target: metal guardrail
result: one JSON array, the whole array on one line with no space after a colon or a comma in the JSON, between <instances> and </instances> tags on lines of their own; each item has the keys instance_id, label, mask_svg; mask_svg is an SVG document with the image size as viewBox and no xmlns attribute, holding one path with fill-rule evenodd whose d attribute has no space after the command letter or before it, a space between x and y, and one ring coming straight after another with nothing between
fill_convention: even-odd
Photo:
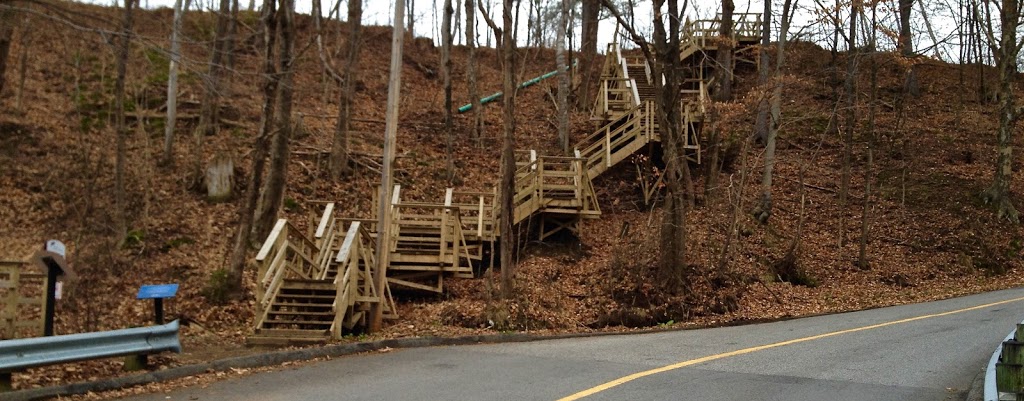
<instances>
[{"instance_id":1,"label":"metal guardrail","mask_svg":"<svg viewBox=\"0 0 1024 401\"><path fill-rule=\"evenodd\" d=\"M1004 343L1014 341L1015 337L1021 330L1020 328L1014 328L996 348L990 359L985 372L983 397L984 401L1017 400L1019 395L1004 392L1005 397L1000 397L1001 394L997 382L997 365L1002 363L1002 356L1004 348ZM1019 324L1024 326L1024 320ZM1018 341L1023 339L1017 338Z\"/></svg>"},{"instance_id":2,"label":"metal guardrail","mask_svg":"<svg viewBox=\"0 0 1024 401\"><path fill-rule=\"evenodd\" d=\"M151 354L166 351L173 351L179 354L182 350L178 336L179 324L176 320L164 325L98 332L0 341L0 372L18 371L29 368L103 358L142 354Z\"/></svg>"}]
</instances>

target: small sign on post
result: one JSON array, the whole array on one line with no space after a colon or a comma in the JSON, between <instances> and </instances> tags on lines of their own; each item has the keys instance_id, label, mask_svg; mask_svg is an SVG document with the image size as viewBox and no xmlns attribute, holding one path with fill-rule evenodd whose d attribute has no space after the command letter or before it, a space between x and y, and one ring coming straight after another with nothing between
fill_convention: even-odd
<instances>
[{"instance_id":1,"label":"small sign on post","mask_svg":"<svg viewBox=\"0 0 1024 401\"><path fill-rule=\"evenodd\" d=\"M60 298L58 295L58 276L70 276L70 271L67 266L65 258L66 254L66 247L61 241L55 240L48 240L44 245L43 250L36 252L32 258L33 262L44 269L47 273L47 285L44 309L44 336L52 336L56 300Z\"/></svg>"},{"instance_id":2,"label":"small sign on post","mask_svg":"<svg viewBox=\"0 0 1024 401\"><path fill-rule=\"evenodd\" d=\"M179 286L178 284L162 284L158 285L145 285L141 286L137 295L137 299L154 299L154 311L155 323L158 325L164 324L163 303L163 298L170 298L175 296Z\"/></svg>"},{"instance_id":3,"label":"small sign on post","mask_svg":"<svg viewBox=\"0 0 1024 401\"><path fill-rule=\"evenodd\" d=\"M178 284L161 284L157 285L142 285L139 290L137 295L137 299L154 299L154 320L157 325L164 325L163 298L170 298L175 296L179 286ZM148 364L147 355L142 354L126 356L123 368L126 371L131 371L144 369Z\"/></svg>"}]
</instances>

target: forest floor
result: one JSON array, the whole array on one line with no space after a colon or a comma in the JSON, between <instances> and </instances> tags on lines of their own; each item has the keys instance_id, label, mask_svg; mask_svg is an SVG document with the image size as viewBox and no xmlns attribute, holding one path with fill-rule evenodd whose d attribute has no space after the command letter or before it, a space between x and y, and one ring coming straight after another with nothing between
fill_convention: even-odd
<instances>
[{"instance_id":1,"label":"forest floor","mask_svg":"<svg viewBox=\"0 0 1024 401\"><path fill-rule=\"evenodd\" d=\"M859 63L857 117L854 136L849 202L838 200L844 143L829 121L836 109L842 123L846 109L837 109L834 88L847 60L842 52L832 65L829 52L811 43L796 43L789 49L783 119L773 191L774 213L766 226L755 221L748 212L759 196L763 145L746 141L761 94L752 66L739 66L736 101L717 105L720 118L714 126L722 136L723 169L710 184L707 163L696 167L696 207L688 213L686 291L667 293L655 285L660 206L644 204L639 182L650 177L642 157L615 167L594 181L603 215L582 225L578 238L523 242L515 270L516 293L506 329L534 333L626 331L733 324L927 301L1023 285L1024 230L999 219L978 197L990 182L995 161L996 106L979 102L978 82L995 76L989 67L951 65L927 58L905 59L889 52L860 57L879 63L872 166L868 167L869 61ZM225 265L241 199L212 204L192 186L192 164L228 154L235 162L237 191L244 190L252 140L259 118L257 38L245 30L223 115L231 122L218 135L196 138L192 134L211 20L208 13L187 16L184 73L174 167L156 164L164 140L161 118L130 119L134 133L128 140L130 236L113 238L114 132L109 124L114 50L99 35L58 24L48 30L16 29L11 57L25 57L24 84L14 61L0 102L0 259L23 258L46 239L59 238L69 245L69 260L77 275L57 307L57 332L63 334L145 325L151 317L150 303L133 299L140 284L180 282L179 294L166 304L168 317L182 320L183 354L152 357L154 370L264 351L243 345L253 323L253 277L247 277L247 292L240 300L218 301L208 291L211 274ZM295 111L304 133L293 140L284 217L305 228L324 200L338 202L345 216L368 217L378 172L369 167L381 153L390 32L386 26L365 29L357 82L354 154L359 162L352 177L333 183L323 170L335 123L337 88L323 77L314 44L297 62ZM404 58L397 173L404 199L440 201L447 186L439 54L427 38L408 42ZM400 295L397 318L376 335L350 335L341 341L495 333L484 313L494 302L486 278L452 280L441 296ZM129 75L130 111L159 113L166 97L166 46L171 10L141 11ZM501 115L497 105L484 107L485 131L479 142L468 135L472 115L456 116L456 187L485 191L496 181ZM556 155L554 81L520 91L516 101L516 147ZM41 368L14 375L16 389L94 380L123 374L120 361L108 360ZM520 49L522 77L528 79L554 69L552 50ZM482 95L500 89L500 69L494 49L480 49ZM466 102L465 48L454 49L454 91L458 104ZM91 21L117 21L116 10L61 2ZM585 113L572 115L573 136L579 138L596 128ZM868 217L867 268L857 266L864 211ZM312 41L312 21L298 17L300 48ZM916 71L918 97L901 96L910 66ZM176 381L174 385L194 385L250 370ZM345 30L332 23L328 40L340 49ZM100 398L167 388L161 385L85 397ZM734 217L739 236L723 251ZM1024 185L1022 174L1015 174L1012 189Z\"/></svg>"}]
</instances>

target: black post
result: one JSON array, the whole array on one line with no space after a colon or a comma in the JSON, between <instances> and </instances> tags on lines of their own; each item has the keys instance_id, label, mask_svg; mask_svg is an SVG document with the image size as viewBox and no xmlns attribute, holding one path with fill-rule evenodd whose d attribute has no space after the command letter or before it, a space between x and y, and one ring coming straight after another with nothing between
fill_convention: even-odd
<instances>
[{"instance_id":1,"label":"black post","mask_svg":"<svg viewBox=\"0 0 1024 401\"><path fill-rule=\"evenodd\" d=\"M63 271L50 259L45 260L48 269L47 282L47 290L45 302L44 325L44 336L53 336L53 327L55 311L55 300L57 277Z\"/></svg>"},{"instance_id":2,"label":"black post","mask_svg":"<svg viewBox=\"0 0 1024 401\"><path fill-rule=\"evenodd\" d=\"M154 298L155 323L158 325L164 324L163 301L163 298Z\"/></svg>"}]
</instances>

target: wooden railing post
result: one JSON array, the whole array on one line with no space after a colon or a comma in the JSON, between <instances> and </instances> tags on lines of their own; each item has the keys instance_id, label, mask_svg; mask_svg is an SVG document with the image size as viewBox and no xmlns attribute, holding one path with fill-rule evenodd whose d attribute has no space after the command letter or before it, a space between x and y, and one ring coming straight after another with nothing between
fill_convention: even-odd
<instances>
[{"instance_id":1,"label":"wooden railing post","mask_svg":"<svg viewBox=\"0 0 1024 401\"><path fill-rule=\"evenodd\" d=\"M536 194L535 201L539 208L539 204L543 203L544 195L544 159L540 158L537 162L537 175L534 181L535 188L534 193Z\"/></svg>"},{"instance_id":2,"label":"wooden railing post","mask_svg":"<svg viewBox=\"0 0 1024 401\"><path fill-rule=\"evenodd\" d=\"M605 161L606 167L611 167L612 164L611 159L611 144L610 127L607 127L605 131Z\"/></svg>"}]
</instances>

